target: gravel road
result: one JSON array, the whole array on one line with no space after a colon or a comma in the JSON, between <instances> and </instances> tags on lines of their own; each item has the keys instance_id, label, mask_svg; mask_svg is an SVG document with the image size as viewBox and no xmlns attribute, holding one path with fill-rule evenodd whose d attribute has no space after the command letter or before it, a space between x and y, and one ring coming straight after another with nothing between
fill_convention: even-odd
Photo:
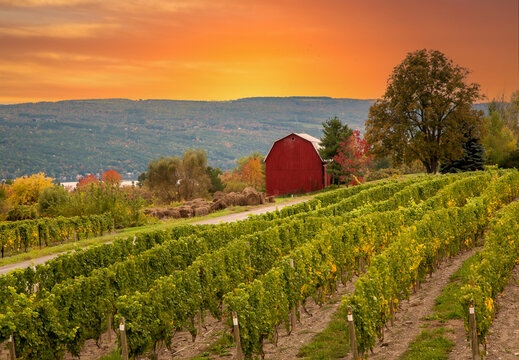
<instances>
[{"instance_id":1,"label":"gravel road","mask_svg":"<svg viewBox=\"0 0 519 360\"><path fill-rule=\"evenodd\" d=\"M307 200L309 199L298 199L287 203L278 205L274 204L243 212L213 218L193 223L194 224L214 224L238 221L246 219L250 215L263 214L267 212L271 212L276 210L276 208L281 209L286 206L293 205ZM43 264L49 260L54 258L63 253L58 253L29 260L3 266L0 267L0 274L4 274L17 268L25 268L30 266L34 266L39 264Z\"/></svg>"}]
</instances>

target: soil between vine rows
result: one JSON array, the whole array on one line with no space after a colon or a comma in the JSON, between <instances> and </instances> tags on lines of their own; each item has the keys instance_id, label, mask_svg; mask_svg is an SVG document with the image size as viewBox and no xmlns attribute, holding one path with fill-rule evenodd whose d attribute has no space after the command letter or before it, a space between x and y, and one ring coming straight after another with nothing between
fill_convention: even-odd
<instances>
[{"instance_id":1,"label":"soil between vine rows","mask_svg":"<svg viewBox=\"0 0 519 360\"><path fill-rule=\"evenodd\" d=\"M411 295L409 301L403 300L397 313L394 325L388 325L384 335L384 341L378 343L374 349L373 353L369 353L369 358L374 360L397 359L407 350L409 344L423 330L422 326L430 321L420 320L426 316L431 314L435 299L440 295L443 288L448 284L450 276L458 269L465 260L474 254L474 250L470 250L445 260L435 272L422 283L420 289ZM295 359L299 348L311 341L313 336L326 328L332 317L339 307L341 296L354 291L354 279L345 285L339 284L337 292L320 308L312 299L308 299L306 308L313 316L309 316L302 311L295 333L288 335L282 326L279 330L278 346L265 341L265 359L277 359L282 360ZM159 360L174 359L187 359L201 354L216 339L219 332L227 329L222 322L218 322L214 318L206 316L206 328L193 344L191 336L188 332L179 332L174 337L171 350L164 348L159 351ZM465 335L462 320L457 320L457 327L454 321L450 321L446 324L438 324L453 330L454 334L448 333L450 340L456 342L456 348L461 349L453 359L464 359L470 357L470 350L465 339ZM88 360L94 360L107 353L116 347L114 334L112 343L103 341L100 348L92 341L88 341L81 355L81 359ZM235 351L232 347L229 351L230 356L211 356L212 359L229 359L234 357ZM434 321L428 329L435 326ZM105 334L102 339L107 339Z\"/></svg>"},{"instance_id":2,"label":"soil between vine rows","mask_svg":"<svg viewBox=\"0 0 519 360\"><path fill-rule=\"evenodd\" d=\"M373 353L369 353L369 359L378 360L383 360L398 359L408 349L409 343L413 341L421 332L427 324L431 324L426 328L430 330L437 326L442 325L449 329L451 328L451 324L442 324L421 319L432 314L435 303L435 299L440 295L443 289L449 282L450 276L458 270L463 262L476 252L472 249L450 258L441 263L440 268L435 271L431 277L427 277L425 281L421 283L420 288L416 293L411 294L409 301L403 299L396 314L394 325L387 324L387 328L384 332L384 340L378 343L373 350ZM456 341L452 337L450 341Z\"/></svg>"},{"instance_id":3,"label":"soil between vine rows","mask_svg":"<svg viewBox=\"0 0 519 360\"><path fill-rule=\"evenodd\" d=\"M519 359L519 265L516 265L509 282L505 287L502 295L498 295L497 302L498 309L487 340L488 360L498 360Z\"/></svg>"}]
</instances>

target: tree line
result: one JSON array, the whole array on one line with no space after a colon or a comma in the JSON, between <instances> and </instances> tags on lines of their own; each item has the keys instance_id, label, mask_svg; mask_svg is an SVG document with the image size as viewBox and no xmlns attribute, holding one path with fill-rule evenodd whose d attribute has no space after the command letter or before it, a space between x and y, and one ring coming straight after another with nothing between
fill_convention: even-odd
<instances>
[{"instance_id":1,"label":"tree line","mask_svg":"<svg viewBox=\"0 0 519 360\"><path fill-rule=\"evenodd\" d=\"M468 81L469 70L455 63L440 51L423 49L408 54L403 61L394 68L383 96L371 106L365 126L365 140L355 134L335 116L323 124L323 132L321 156L329 161L327 169L337 183L351 182L354 175L371 174L373 180L377 173L393 174L392 169L403 169L403 173L424 171L428 173L482 170L485 165L497 165L504 168L519 167L519 91L515 92L508 101L495 99L488 105L488 113L475 109L474 104L484 99L479 84Z\"/></svg>"}]
</instances>

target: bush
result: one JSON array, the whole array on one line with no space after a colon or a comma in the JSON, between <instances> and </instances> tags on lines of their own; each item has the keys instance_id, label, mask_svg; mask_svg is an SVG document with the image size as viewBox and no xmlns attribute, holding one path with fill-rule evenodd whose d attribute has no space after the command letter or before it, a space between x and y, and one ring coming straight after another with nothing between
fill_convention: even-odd
<instances>
[{"instance_id":1,"label":"bush","mask_svg":"<svg viewBox=\"0 0 519 360\"><path fill-rule=\"evenodd\" d=\"M384 168L386 169L381 169L373 171L369 171L367 175L366 176L366 181L371 181L384 179L389 178L395 176L399 176L403 174L403 173L400 169L394 168Z\"/></svg>"},{"instance_id":2,"label":"bush","mask_svg":"<svg viewBox=\"0 0 519 360\"><path fill-rule=\"evenodd\" d=\"M502 165L503 168L515 168L519 169L519 149L516 149L508 155L508 156L505 160Z\"/></svg>"},{"instance_id":3,"label":"bush","mask_svg":"<svg viewBox=\"0 0 519 360\"><path fill-rule=\"evenodd\" d=\"M228 193L231 192L242 192L245 188L249 186L247 183L243 182L234 181L230 181L226 183L224 191Z\"/></svg>"},{"instance_id":4,"label":"bush","mask_svg":"<svg viewBox=\"0 0 519 360\"><path fill-rule=\"evenodd\" d=\"M41 193L38 200L38 208L40 215L45 216L49 216L54 217L62 215L66 215L67 210L67 206L70 201L70 194L64 187L57 185L44 189Z\"/></svg>"},{"instance_id":5,"label":"bush","mask_svg":"<svg viewBox=\"0 0 519 360\"><path fill-rule=\"evenodd\" d=\"M37 207L25 205L17 205L8 211L7 218L8 221L16 221L21 220L36 219L38 216L36 208Z\"/></svg>"}]
</instances>

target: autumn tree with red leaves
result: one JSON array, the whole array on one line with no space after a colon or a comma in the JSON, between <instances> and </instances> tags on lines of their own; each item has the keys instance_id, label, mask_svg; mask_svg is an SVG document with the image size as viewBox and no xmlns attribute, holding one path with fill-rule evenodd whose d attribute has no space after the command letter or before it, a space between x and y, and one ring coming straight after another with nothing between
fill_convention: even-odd
<instances>
[{"instance_id":1,"label":"autumn tree with red leaves","mask_svg":"<svg viewBox=\"0 0 519 360\"><path fill-rule=\"evenodd\" d=\"M90 174L83 177L78 180L77 187L79 189L83 188L88 185L92 184L96 184L99 182L98 178L94 175Z\"/></svg>"},{"instance_id":2,"label":"autumn tree with red leaves","mask_svg":"<svg viewBox=\"0 0 519 360\"><path fill-rule=\"evenodd\" d=\"M363 176L372 158L369 152L370 147L365 139L361 137L360 132L356 130L344 141L341 142L338 153L334 158L335 162L340 165L341 169L340 178L341 182L350 185L354 185L364 181Z\"/></svg>"},{"instance_id":3,"label":"autumn tree with red leaves","mask_svg":"<svg viewBox=\"0 0 519 360\"><path fill-rule=\"evenodd\" d=\"M114 185L118 185L121 183L123 179L121 175L115 170L108 170L102 174L102 181L105 183Z\"/></svg>"}]
</instances>

